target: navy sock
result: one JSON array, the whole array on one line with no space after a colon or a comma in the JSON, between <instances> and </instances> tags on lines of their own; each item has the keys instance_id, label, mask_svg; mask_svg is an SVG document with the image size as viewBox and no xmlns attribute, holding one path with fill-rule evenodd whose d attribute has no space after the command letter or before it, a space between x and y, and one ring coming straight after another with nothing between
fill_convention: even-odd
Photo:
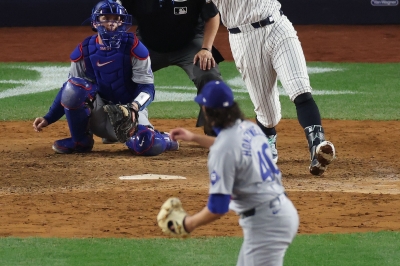
<instances>
[{"instance_id":1,"label":"navy sock","mask_svg":"<svg viewBox=\"0 0 400 266\"><path fill-rule=\"evenodd\" d=\"M263 133L267 136L271 135L275 135L277 134L276 131L275 127L272 128L268 128L264 126L259 122L257 118L256 119L257 125L262 129Z\"/></svg>"},{"instance_id":2,"label":"navy sock","mask_svg":"<svg viewBox=\"0 0 400 266\"><path fill-rule=\"evenodd\" d=\"M303 128L314 125L321 125L321 118L320 113L318 107L315 102L310 93L305 93L307 94L302 94L297 97L294 102L296 106L296 108L298 120L300 124Z\"/></svg>"}]
</instances>

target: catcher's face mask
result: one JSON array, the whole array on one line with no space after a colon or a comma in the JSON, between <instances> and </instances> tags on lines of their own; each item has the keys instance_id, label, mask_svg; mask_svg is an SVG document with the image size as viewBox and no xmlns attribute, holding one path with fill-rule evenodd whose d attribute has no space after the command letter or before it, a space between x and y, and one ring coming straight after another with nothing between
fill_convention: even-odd
<instances>
[{"instance_id":1,"label":"catcher's face mask","mask_svg":"<svg viewBox=\"0 0 400 266\"><path fill-rule=\"evenodd\" d=\"M111 0L106 1L101 1L93 8L92 12L91 21L93 30L98 32L105 46L116 49L120 47L123 33L127 32L132 24L132 16L128 14L125 8L121 5Z\"/></svg>"}]
</instances>

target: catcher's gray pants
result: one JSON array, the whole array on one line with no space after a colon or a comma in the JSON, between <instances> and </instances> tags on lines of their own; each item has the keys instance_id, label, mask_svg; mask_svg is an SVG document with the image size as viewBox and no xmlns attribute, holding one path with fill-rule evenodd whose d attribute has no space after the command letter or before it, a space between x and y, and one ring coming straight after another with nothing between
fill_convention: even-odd
<instances>
[{"instance_id":1,"label":"catcher's gray pants","mask_svg":"<svg viewBox=\"0 0 400 266\"><path fill-rule=\"evenodd\" d=\"M252 217L240 218L239 223L243 229L244 239L238 258L237 266L279 266L283 265L283 258L288 247L294 238L297 232L299 224L299 217L296 209L290 200L283 194L277 199L273 203L269 202L265 203L260 206L256 207L255 213ZM274 204L273 208L269 207Z\"/></svg>"},{"instance_id":2,"label":"catcher's gray pants","mask_svg":"<svg viewBox=\"0 0 400 266\"><path fill-rule=\"evenodd\" d=\"M107 114L103 109L103 107L105 104L101 97L97 96L93 104L93 109L91 113L89 123L90 131L95 135L101 138L105 138L111 141L117 141L116 135ZM153 127L148 119L148 111L146 107L145 109L139 112L139 118L138 120L139 124Z\"/></svg>"}]
</instances>

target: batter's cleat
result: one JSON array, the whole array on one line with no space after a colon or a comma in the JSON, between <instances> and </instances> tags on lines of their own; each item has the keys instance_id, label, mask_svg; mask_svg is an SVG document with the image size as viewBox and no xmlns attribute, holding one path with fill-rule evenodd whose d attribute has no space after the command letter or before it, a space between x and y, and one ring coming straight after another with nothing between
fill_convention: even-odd
<instances>
[{"instance_id":1,"label":"batter's cleat","mask_svg":"<svg viewBox=\"0 0 400 266\"><path fill-rule=\"evenodd\" d=\"M311 163L309 169L311 174L318 176L320 176L324 173L327 168L328 165L334 160L335 156L335 150L334 146L331 142L327 141L323 141L318 145L317 146L312 148L311 151Z\"/></svg>"},{"instance_id":2,"label":"batter's cleat","mask_svg":"<svg viewBox=\"0 0 400 266\"><path fill-rule=\"evenodd\" d=\"M67 138L55 141L53 145L52 144L52 149L57 153L61 154L82 153L90 152L93 148L94 142L93 138L88 136L89 137L85 140L81 142L74 142L71 138Z\"/></svg>"},{"instance_id":3,"label":"batter's cleat","mask_svg":"<svg viewBox=\"0 0 400 266\"><path fill-rule=\"evenodd\" d=\"M170 134L165 132L160 132L164 138L165 141L167 145L165 151L175 151L179 150L179 145L178 141L174 141L170 138Z\"/></svg>"},{"instance_id":4,"label":"batter's cleat","mask_svg":"<svg viewBox=\"0 0 400 266\"><path fill-rule=\"evenodd\" d=\"M115 144L119 142L119 141L116 140L116 141L105 138L102 138L102 143L105 144Z\"/></svg>"},{"instance_id":5,"label":"batter's cleat","mask_svg":"<svg viewBox=\"0 0 400 266\"><path fill-rule=\"evenodd\" d=\"M267 136L269 147L270 145L271 153L272 151L273 161L275 163L277 163L278 159L278 152L276 147L277 135L269 135Z\"/></svg>"}]
</instances>

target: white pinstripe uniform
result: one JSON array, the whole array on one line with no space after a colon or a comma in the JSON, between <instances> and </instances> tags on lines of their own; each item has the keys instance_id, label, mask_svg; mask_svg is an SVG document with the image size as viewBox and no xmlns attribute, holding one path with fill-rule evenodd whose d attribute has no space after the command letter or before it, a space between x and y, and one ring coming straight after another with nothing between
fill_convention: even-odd
<instances>
[{"instance_id":1,"label":"white pinstripe uniform","mask_svg":"<svg viewBox=\"0 0 400 266\"><path fill-rule=\"evenodd\" d=\"M229 41L236 66L244 81L254 106L258 121L267 128L275 127L281 119L281 109L277 84L278 77L292 102L300 94L312 91L309 80L304 54L296 32L292 24L285 15L280 14L281 4L275 0L212 0L220 11L222 23L229 29L234 28L240 28L240 34L229 34ZM270 17L275 21L271 24L263 27L255 28L250 24Z\"/></svg>"}]
</instances>

